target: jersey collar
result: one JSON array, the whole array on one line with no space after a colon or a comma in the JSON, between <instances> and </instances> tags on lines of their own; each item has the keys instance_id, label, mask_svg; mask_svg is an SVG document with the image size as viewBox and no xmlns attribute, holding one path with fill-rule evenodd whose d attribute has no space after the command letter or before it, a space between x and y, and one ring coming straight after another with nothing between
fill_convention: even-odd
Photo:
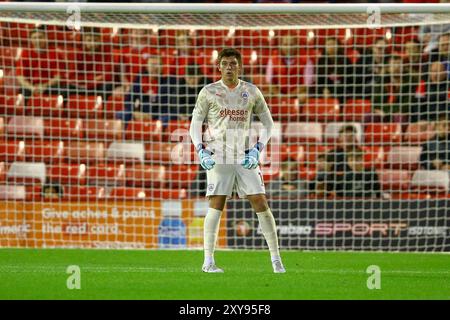
<instances>
[{"instance_id":1,"label":"jersey collar","mask_svg":"<svg viewBox=\"0 0 450 320\"><path fill-rule=\"evenodd\" d=\"M239 78L238 80L238 84L235 88L231 89L225 84L224 83L222 79L219 80L221 85L227 89L229 91L234 91L240 87L242 82Z\"/></svg>"}]
</instances>

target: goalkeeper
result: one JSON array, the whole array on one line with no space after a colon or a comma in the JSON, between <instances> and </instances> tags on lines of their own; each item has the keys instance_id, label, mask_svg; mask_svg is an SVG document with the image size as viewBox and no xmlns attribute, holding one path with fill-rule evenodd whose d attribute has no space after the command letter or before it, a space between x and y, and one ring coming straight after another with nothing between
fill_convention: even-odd
<instances>
[{"instance_id":1,"label":"goalkeeper","mask_svg":"<svg viewBox=\"0 0 450 320\"><path fill-rule=\"evenodd\" d=\"M221 73L221 80L207 85L200 91L193 113L190 129L190 135L198 153L202 167L207 170L207 190L206 195L209 199L209 208L204 221L204 262L202 270L209 273L224 272L215 265L214 251L217 240L220 218L227 199L231 197L233 190L237 191L239 197L248 199L256 213L264 236L269 247L273 269L275 273L284 273L285 269L282 263L279 251L276 224L266 199L264 183L259 166L259 155L270 139L273 126L273 122L271 114L260 90L254 85L239 79L239 75L242 68L242 60L240 52L230 47L221 51L218 56L218 68ZM257 143L249 147L249 137L251 120L253 113L257 115L264 127ZM203 140L202 125L206 118L207 129Z\"/></svg>"}]
</instances>

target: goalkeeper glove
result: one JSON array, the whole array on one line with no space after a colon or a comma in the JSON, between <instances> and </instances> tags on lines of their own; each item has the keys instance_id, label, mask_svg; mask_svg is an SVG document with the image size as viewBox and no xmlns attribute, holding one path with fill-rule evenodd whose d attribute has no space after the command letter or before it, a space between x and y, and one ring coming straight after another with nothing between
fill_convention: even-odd
<instances>
[{"instance_id":1,"label":"goalkeeper glove","mask_svg":"<svg viewBox=\"0 0 450 320\"><path fill-rule=\"evenodd\" d=\"M255 169L257 168L259 164L259 160L260 152L263 148L264 147L262 143L258 142L253 148L245 151L246 154L244 159L241 163L242 166L247 169Z\"/></svg>"},{"instance_id":2,"label":"goalkeeper glove","mask_svg":"<svg viewBox=\"0 0 450 320\"><path fill-rule=\"evenodd\" d=\"M200 165L201 165L203 169L208 170L212 169L215 164L215 162L211 157L213 153L208 150L205 149L202 143L197 146L197 150L200 160Z\"/></svg>"}]
</instances>

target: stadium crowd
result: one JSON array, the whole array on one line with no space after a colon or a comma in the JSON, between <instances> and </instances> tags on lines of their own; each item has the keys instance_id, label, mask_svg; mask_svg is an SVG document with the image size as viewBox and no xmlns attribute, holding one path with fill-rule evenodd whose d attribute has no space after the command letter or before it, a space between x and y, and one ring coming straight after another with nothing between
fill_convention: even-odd
<instances>
[{"instance_id":1,"label":"stadium crowd","mask_svg":"<svg viewBox=\"0 0 450 320\"><path fill-rule=\"evenodd\" d=\"M173 120L189 120L199 91L206 84L217 80L219 75L215 67L217 51L226 46L233 46L241 50L243 57L243 79L255 83L262 91L272 109L274 119L284 124L295 121L319 121L325 124L334 120L349 120L356 115L354 110L346 113L344 107L351 102L366 101L370 107L358 115L359 125L386 124L400 124L403 133L411 124L425 122L435 127L436 135L423 142L419 169L447 170L450 165L450 151L448 117L450 62L450 26L441 24L439 29L404 27L376 30L318 30L314 32L302 30L274 32L270 30L249 31L169 30L127 29L112 30L107 28L85 27L80 32L42 26L27 29L27 39L17 39L3 35L3 46L14 46L22 48L11 67L17 86L9 87L4 84L4 92L18 87L25 100L25 106L35 95L60 95L66 100L81 96L100 96L103 101L120 101L119 106L105 112L105 118L111 117L110 112L127 127L131 121L160 120L165 128ZM318 155L313 166L316 170L315 179L303 179L297 174L299 167L297 159L289 157L282 162L280 174L266 185L274 196L323 195L365 197L379 197L384 195L375 167L365 165L365 147L371 143L361 141L353 121L339 128L339 137L334 147ZM282 101L292 104L286 108L281 105ZM309 114L307 107L316 100ZM323 108L331 100L332 108ZM205 179L201 171L198 180ZM197 183L195 189L203 190Z\"/></svg>"}]
</instances>

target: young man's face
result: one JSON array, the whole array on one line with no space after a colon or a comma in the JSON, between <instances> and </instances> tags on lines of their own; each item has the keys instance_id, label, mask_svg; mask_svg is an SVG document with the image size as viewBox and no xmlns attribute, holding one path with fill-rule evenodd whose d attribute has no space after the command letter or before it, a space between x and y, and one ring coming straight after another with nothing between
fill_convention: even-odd
<instances>
[{"instance_id":1,"label":"young man's face","mask_svg":"<svg viewBox=\"0 0 450 320\"><path fill-rule=\"evenodd\" d=\"M447 77L447 73L445 69L445 67L441 62L437 61L431 65L431 67L430 78L431 82L436 83L444 81Z\"/></svg>"},{"instance_id":2,"label":"young man's face","mask_svg":"<svg viewBox=\"0 0 450 320\"><path fill-rule=\"evenodd\" d=\"M147 64L146 67L149 74L149 75L153 76L157 76L160 75L161 68L160 61L158 58L152 57L147 60Z\"/></svg>"},{"instance_id":3,"label":"young man's face","mask_svg":"<svg viewBox=\"0 0 450 320\"><path fill-rule=\"evenodd\" d=\"M450 35L444 34L446 35L442 35L439 39L438 47L439 53L439 55L446 57L450 54Z\"/></svg>"},{"instance_id":4,"label":"young man's face","mask_svg":"<svg viewBox=\"0 0 450 320\"><path fill-rule=\"evenodd\" d=\"M47 40L45 34L42 32L35 32L31 35L30 39L32 44L34 48L39 49L45 49L47 46Z\"/></svg>"},{"instance_id":5,"label":"young man's face","mask_svg":"<svg viewBox=\"0 0 450 320\"><path fill-rule=\"evenodd\" d=\"M444 137L450 134L450 126L448 121L444 120L439 120L436 124L436 131L439 136Z\"/></svg>"},{"instance_id":6,"label":"young man's face","mask_svg":"<svg viewBox=\"0 0 450 320\"><path fill-rule=\"evenodd\" d=\"M353 145L357 143L357 138L355 134L351 131L345 131L341 133L339 137L339 142L342 147L345 147Z\"/></svg>"},{"instance_id":7,"label":"young man's face","mask_svg":"<svg viewBox=\"0 0 450 320\"><path fill-rule=\"evenodd\" d=\"M90 51L92 52L97 50L100 46L101 42L101 38L99 34L92 34L88 33L84 35L83 36L83 46L86 51Z\"/></svg>"},{"instance_id":8,"label":"young man's face","mask_svg":"<svg viewBox=\"0 0 450 320\"><path fill-rule=\"evenodd\" d=\"M235 56L230 56L232 57L223 57L220 62L219 65L219 70L221 73L222 79L226 82L234 83L237 82L241 70L241 66Z\"/></svg>"}]
</instances>

